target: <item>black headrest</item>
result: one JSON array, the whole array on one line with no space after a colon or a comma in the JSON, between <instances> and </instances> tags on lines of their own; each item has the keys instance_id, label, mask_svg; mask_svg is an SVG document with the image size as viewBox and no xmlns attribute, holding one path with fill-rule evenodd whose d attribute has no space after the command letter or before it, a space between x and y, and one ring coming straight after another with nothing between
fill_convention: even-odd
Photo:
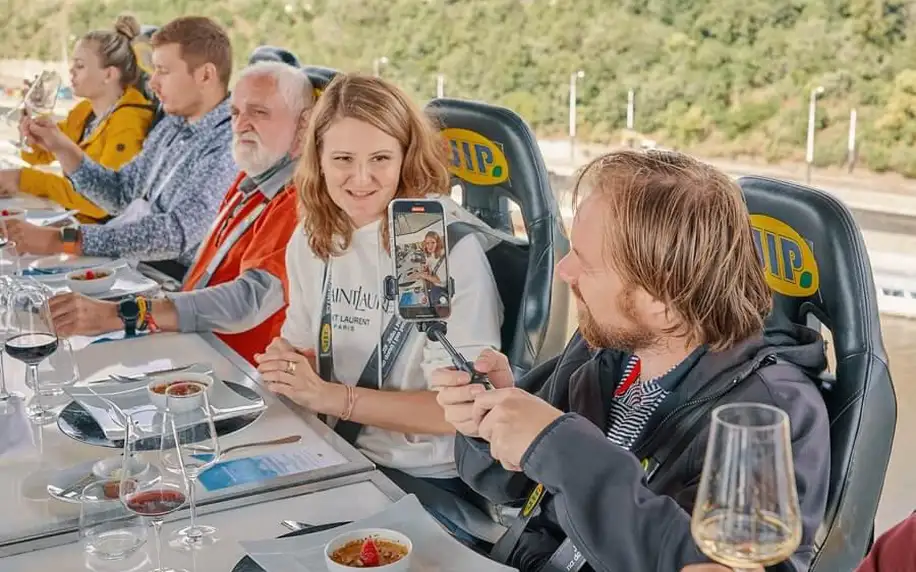
<instances>
[{"instance_id":1,"label":"black headrest","mask_svg":"<svg viewBox=\"0 0 916 572\"><path fill-rule=\"evenodd\" d=\"M285 63L294 67L299 67L299 62L297 57L291 52L283 48L267 45L260 45L250 55L248 63L253 64L260 61L275 61Z\"/></svg>"},{"instance_id":2,"label":"black headrest","mask_svg":"<svg viewBox=\"0 0 916 572\"><path fill-rule=\"evenodd\" d=\"M502 210L498 203L499 197L508 197L520 207L526 227L550 214L558 213L555 197L549 185L548 173L534 135L528 125L514 111L498 106L479 102L447 98L431 100L426 109L441 125L451 153L450 172L462 182L468 207L479 206Z\"/></svg>"},{"instance_id":3,"label":"black headrest","mask_svg":"<svg viewBox=\"0 0 916 572\"><path fill-rule=\"evenodd\" d=\"M878 309L871 267L864 241L851 214L842 203L833 196L820 190L791 183L758 177L744 177L738 180L745 194L759 253L763 258L768 282L775 294L775 312L797 323L805 323L805 314L812 313L834 333L835 352L838 358L864 352L884 358Z\"/></svg>"},{"instance_id":4,"label":"black headrest","mask_svg":"<svg viewBox=\"0 0 916 572\"><path fill-rule=\"evenodd\" d=\"M302 70L308 77L316 91L316 95L321 93L339 72L331 68L307 65L302 67Z\"/></svg>"}]
</instances>

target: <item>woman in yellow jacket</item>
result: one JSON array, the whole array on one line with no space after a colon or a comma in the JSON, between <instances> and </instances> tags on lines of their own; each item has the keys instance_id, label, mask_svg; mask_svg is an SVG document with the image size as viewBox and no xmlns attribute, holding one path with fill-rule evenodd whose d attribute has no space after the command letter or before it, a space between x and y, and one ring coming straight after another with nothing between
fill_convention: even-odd
<instances>
[{"instance_id":1,"label":"woman in yellow jacket","mask_svg":"<svg viewBox=\"0 0 916 572\"><path fill-rule=\"evenodd\" d=\"M140 76L140 71L131 42L140 32L139 22L131 16L120 16L113 31L100 30L91 32L82 37L74 49L70 70L70 78L74 95L83 98L59 125L60 129L83 149L90 158L111 169L117 169L129 161L140 151L154 116L154 107L135 86ZM65 208L78 210L81 222L100 222L107 218L107 212L75 191L68 179L60 175L32 168L0 170L0 194L8 195L17 191L51 199ZM37 148L32 152L23 152L21 158L32 165L44 165L52 162L55 156L43 149Z\"/></svg>"}]
</instances>

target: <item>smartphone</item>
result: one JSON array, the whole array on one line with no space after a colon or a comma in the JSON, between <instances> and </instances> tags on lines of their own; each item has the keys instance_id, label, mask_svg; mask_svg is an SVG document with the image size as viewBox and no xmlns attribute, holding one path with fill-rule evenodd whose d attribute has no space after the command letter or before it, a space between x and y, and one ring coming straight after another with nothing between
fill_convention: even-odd
<instances>
[{"instance_id":1,"label":"smartphone","mask_svg":"<svg viewBox=\"0 0 916 572\"><path fill-rule=\"evenodd\" d=\"M418 322L448 319L451 312L451 278L448 260L449 249L446 234L446 223L443 203L436 199L395 199L389 205L389 222L390 250L393 261L396 286L395 301L398 314L405 321Z\"/></svg>"}]
</instances>

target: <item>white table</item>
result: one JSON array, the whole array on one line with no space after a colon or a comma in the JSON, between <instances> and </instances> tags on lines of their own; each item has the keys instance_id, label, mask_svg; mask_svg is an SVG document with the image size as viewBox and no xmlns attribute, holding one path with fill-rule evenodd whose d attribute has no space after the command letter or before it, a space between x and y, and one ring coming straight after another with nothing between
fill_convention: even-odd
<instances>
[{"instance_id":1,"label":"white table","mask_svg":"<svg viewBox=\"0 0 916 572\"><path fill-rule=\"evenodd\" d=\"M375 471L276 491L270 500L208 514L205 518L206 523L218 527L220 542L191 556L163 547L163 565L181 567L191 572L228 572L245 555L238 541L274 538L290 531L281 525L280 521L288 519L313 524L357 520L370 516L403 496L402 492L381 473ZM155 558L154 538L150 529L146 546L130 559L125 561L105 563L84 554L82 541L0 559L0 569L4 572L64 572L149 570ZM167 522L163 528L164 545L167 537L175 528L175 523Z\"/></svg>"},{"instance_id":2,"label":"white table","mask_svg":"<svg viewBox=\"0 0 916 572\"><path fill-rule=\"evenodd\" d=\"M73 340L82 380L99 379L130 367L139 367L152 362L161 368L200 362L210 363L216 377L242 384L259 392L269 406L255 422L240 431L219 439L222 447L292 435L302 435L301 442L283 447L324 447L342 456L342 464L308 472L209 493L198 487L198 505L205 508L208 503L234 503L262 493L265 487L287 487L373 470L372 463L312 415L285 404L258 386L256 371L244 360L214 336L193 334L158 334L140 338L85 346L85 340ZM53 471L90 461L120 454L120 450L95 447L69 439L54 423L43 427L26 424L23 431L27 437L16 451L0 450L0 555L11 555L37 544L45 545L66 541L61 536L78 529L79 505L51 498L46 491L49 475ZM31 395L24 384L24 365L5 356L4 360L9 388ZM238 456L249 455L268 450L249 449ZM64 404L70 399L63 395L57 403Z\"/></svg>"}]
</instances>

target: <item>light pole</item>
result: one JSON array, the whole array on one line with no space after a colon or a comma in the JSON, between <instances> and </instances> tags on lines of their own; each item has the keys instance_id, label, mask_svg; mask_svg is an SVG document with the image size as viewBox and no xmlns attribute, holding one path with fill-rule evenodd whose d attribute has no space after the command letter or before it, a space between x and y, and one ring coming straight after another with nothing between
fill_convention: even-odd
<instances>
[{"instance_id":1,"label":"light pole","mask_svg":"<svg viewBox=\"0 0 916 572\"><path fill-rule=\"evenodd\" d=\"M578 70L570 75L569 92L569 140L570 162L575 165L576 134L577 122L576 115L577 93L577 80L585 77L584 70Z\"/></svg>"},{"instance_id":2,"label":"light pole","mask_svg":"<svg viewBox=\"0 0 916 572\"><path fill-rule=\"evenodd\" d=\"M854 107L850 112L850 120L848 140L848 172L852 173L854 169L856 160L856 138L857 116L857 112Z\"/></svg>"},{"instance_id":3,"label":"light pole","mask_svg":"<svg viewBox=\"0 0 916 572\"><path fill-rule=\"evenodd\" d=\"M373 64L373 73L375 77L380 77L381 73L381 66L389 64L389 59L385 56L374 59Z\"/></svg>"},{"instance_id":4,"label":"light pole","mask_svg":"<svg viewBox=\"0 0 916 572\"><path fill-rule=\"evenodd\" d=\"M817 96L823 94L825 90L824 86L819 86L811 90L810 95L807 139L806 156L806 183L810 184L814 157L814 140L815 130L816 108Z\"/></svg>"},{"instance_id":5,"label":"light pole","mask_svg":"<svg viewBox=\"0 0 916 572\"><path fill-rule=\"evenodd\" d=\"M436 98L443 98L445 95L445 75L441 73L437 74L436 91Z\"/></svg>"},{"instance_id":6,"label":"light pole","mask_svg":"<svg viewBox=\"0 0 916 572\"><path fill-rule=\"evenodd\" d=\"M635 119L635 92L632 88L628 92L627 114L626 117L626 128L631 131L634 129Z\"/></svg>"}]
</instances>

